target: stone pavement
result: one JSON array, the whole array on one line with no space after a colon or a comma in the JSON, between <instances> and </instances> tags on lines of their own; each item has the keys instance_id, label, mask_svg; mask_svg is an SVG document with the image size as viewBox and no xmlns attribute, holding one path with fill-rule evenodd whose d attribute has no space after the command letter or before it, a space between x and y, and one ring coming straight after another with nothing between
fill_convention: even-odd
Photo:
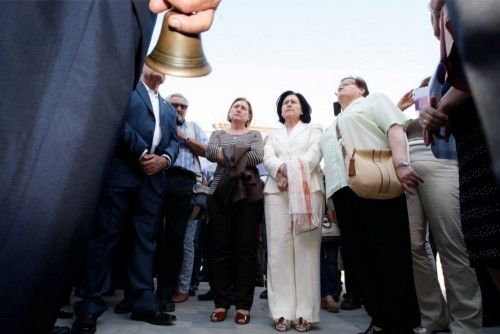
<instances>
[{"instance_id":1,"label":"stone pavement","mask_svg":"<svg viewBox=\"0 0 500 334\"><path fill-rule=\"evenodd\" d=\"M141 334L145 333L190 334L277 334L268 315L267 300L263 300L258 297L263 288L256 288L250 323L246 325L235 325L234 320L234 307L228 312L228 316L224 322L218 323L211 323L209 318L214 306L212 301L198 301L196 297L190 297L187 302L176 304L176 312L177 320L174 326L156 326L141 322L129 320L129 315L117 315L113 313L113 308L120 300L122 296L121 291L114 296L107 298L109 309L98 319L97 334ZM361 332L367 328L369 323L369 318L362 309L351 311L341 311L335 315L322 310L320 316L321 321L310 330L314 333L345 334L355 334ZM500 327L483 329L482 334L500 334ZM64 320L60 319L56 325L71 326L72 320ZM198 292L200 294L205 293L208 289L207 283L202 283ZM294 333L293 329L288 333Z\"/></svg>"},{"instance_id":2,"label":"stone pavement","mask_svg":"<svg viewBox=\"0 0 500 334\"><path fill-rule=\"evenodd\" d=\"M258 299L264 288L256 287L255 292L254 304L251 311L251 322L246 325L237 325L234 321L234 306L229 311L226 320L220 323L211 323L209 318L214 306L212 301L198 301L196 297L190 297L188 301L176 305L176 312L177 320L174 326L156 326L141 322L129 320L129 315L118 315L113 313L113 308L120 300L122 295L121 291L112 297L107 297L109 309L98 319L97 334L141 334L145 333L220 334L277 334L268 315L267 300ZM363 310L343 311L335 315L322 310L320 315L321 321L313 326L312 332L352 334L362 331L369 325L369 319ZM202 294L208 290L208 284L203 281L197 293ZM71 326L72 320L66 320L60 319L56 324L62 326ZM288 333L294 333L293 329Z\"/></svg>"}]
</instances>

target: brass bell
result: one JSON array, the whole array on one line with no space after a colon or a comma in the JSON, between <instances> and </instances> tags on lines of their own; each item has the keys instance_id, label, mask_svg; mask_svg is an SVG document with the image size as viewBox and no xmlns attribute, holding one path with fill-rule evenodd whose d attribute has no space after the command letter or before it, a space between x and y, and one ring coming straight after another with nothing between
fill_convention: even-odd
<instances>
[{"instance_id":1,"label":"brass bell","mask_svg":"<svg viewBox=\"0 0 500 334\"><path fill-rule=\"evenodd\" d=\"M199 77L207 75L211 72L211 68L207 61L203 51L200 34L186 34L171 29L168 24L168 17L172 15L172 11L166 13L163 20L161 32L157 43L154 49L146 58L145 63L151 68L161 73L174 76L183 77Z\"/></svg>"}]
</instances>

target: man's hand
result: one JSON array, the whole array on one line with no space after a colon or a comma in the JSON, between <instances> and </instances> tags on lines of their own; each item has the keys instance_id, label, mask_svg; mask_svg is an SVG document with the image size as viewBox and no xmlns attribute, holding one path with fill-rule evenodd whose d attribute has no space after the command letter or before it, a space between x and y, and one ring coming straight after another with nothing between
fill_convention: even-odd
<instances>
[{"instance_id":1,"label":"man's hand","mask_svg":"<svg viewBox=\"0 0 500 334\"><path fill-rule=\"evenodd\" d=\"M155 13L159 13L164 11L173 7L182 14L175 14L168 18L168 25L181 32L188 33L198 33L206 31L211 27L213 21L214 13L221 0L150 0L149 5L150 10Z\"/></svg>"},{"instance_id":2,"label":"man's hand","mask_svg":"<svg viewBox=\"0 0 500 334\"><path fill-rule=\"evenodd\" d=\"M176 129L178 138L182 141L186 141L187 137L187 135L182 131L180 127L177 127Z\"/></svg>"},{"instance_id":3,"label":"man's hand","mask_svg":"<svg viewBox=\"0 0 500 334\"><path fill-rule=\"evenodd\" d=\"M409 91L402 96L397 105L399 109L403 111L405 110L415 103L415 102L412 96L413 90L413 89Z\"/></svg>"},{"instance_id":4,"label":"man's hand","mask_svg":"<svg viewBox=\"0 0 500 334\"><path fill-rule=\"evenodd\" d=\"M424 108L420 111L419 120L420 125L425 129L431 132L439 131L440 127L448 125L448 115L446 111L442 108L438 108L437 104L437 100L435 96L432 96L429 105Z\"/></svg>"},{"instance_id":5,"label":"man's hand","mask_svg":"<svg viewBox=\"0 0 500 334\"><path fill-rule=\"evenodd\" d=\"M421 110L419 117L419 122L423 129L423 137L425 145L429 145L433 142L432 138L432 134L436 134L439 136L440 127L448 125L448 116L446 111L442 108L438 108L437 104L437 100L435 96L432 96L430 100L430 104Z\"/></svg>"},{"instance_id":6,"label":"man's hand","mask_svg":"<svg viewBox=\"0 0 500 334\"><path fill-rule=\"evenodd\" d=\"M402 186L404 191L409 193L413 195L414 193L413 189L416 188L419 184L424 182L421 176L415 172L411 166L407 166L405 167L400 167L396 169L396 174L398 179Z\"/></svg>"},{"instance_id":7,"label":"man's hand","mask_svg":"<svg viewBox=\"0 0 500 334\"><path fill-rule=\"evenodd\" d=\"M146 175L150 176L155 174L162 170L163 169L167 168L169 164L168 159L163 156L159 156L155 154L145 154L142 158L140 162L140 165Z\"/></svg>"}]
</instances>

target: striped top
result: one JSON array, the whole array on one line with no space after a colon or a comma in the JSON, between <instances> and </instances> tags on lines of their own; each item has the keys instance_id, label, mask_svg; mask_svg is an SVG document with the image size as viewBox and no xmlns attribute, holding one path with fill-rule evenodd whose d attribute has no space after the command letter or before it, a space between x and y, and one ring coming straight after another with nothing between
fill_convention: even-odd
<instances>
[{"instance_id":1,"label":"striped top","mask_svg":"<svg viewBox=\"0 0 500 334\"><path fill-rule=\"evenodd\" d=\"M248 157L248 166L255 166L263 161L263 153L264 143L260 132L252 130L247 133L239 135L231 135L223 130L214 131L210 137L206 153L206 158L210 161L217 162L217 155L220 147L229 147L233 145L249 145L252 149L247 153ZM210 194L213 193L219 182L224 166L218 163L210 188Z\"/></svg>"}]
</instances>

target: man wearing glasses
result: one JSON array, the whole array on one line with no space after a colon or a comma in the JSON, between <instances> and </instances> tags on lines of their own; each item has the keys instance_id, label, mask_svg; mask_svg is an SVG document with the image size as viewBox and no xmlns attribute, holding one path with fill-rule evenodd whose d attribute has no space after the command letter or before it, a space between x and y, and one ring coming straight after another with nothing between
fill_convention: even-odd
<instances>
[{"instance_id":1,"label":"man wearing glasses","mask_svg":"<svg viewBox=\"0 0 500 334\"><path fill-rule=\"evenodd\" d=\"M191 202L193 195L193 187L201 176L199 160L199 156L205 156L207 144L207 137L201 128L194 122L185 121L189 102L183 95L177 93L170 95L167 99L177 112L177 135L180 142L179 155L174 165L167 171L166 184L166 191L164 209L164 218L161 222L159 231L158 256L158 263L159 267L157 295L161 309L165 312L173 312L175 308L174 302L181 302L187 299L187 294L180 295L177 290L178 280L182 265L183 259L184 241L187 224L191 211Z\"/></svg>"}]
</instances>

